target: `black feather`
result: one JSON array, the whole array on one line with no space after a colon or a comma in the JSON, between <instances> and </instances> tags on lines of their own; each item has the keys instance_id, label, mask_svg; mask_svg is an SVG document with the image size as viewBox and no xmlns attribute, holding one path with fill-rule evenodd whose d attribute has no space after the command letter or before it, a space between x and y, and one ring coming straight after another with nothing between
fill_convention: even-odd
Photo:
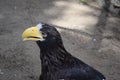
<instances>
[{"instance_id":1,"label":"black feather","mask_svg":"<svg viewBox=\"0 0 120 80\"><path fill-rule=\"evenodd\" d=\"M42 68L40 78L40 80L104 80L105 78L101 73L91 67L80 60L76 58L67 52L64 47L62 41L61 37L58 31L52 26L45 24L43 24L43 29L42 27L41 31L47 34L47 38L46 36L45 41L37 41L37 43L40 48L41 52L40 51L40 56Z\"/></svg>"}]
</instances>

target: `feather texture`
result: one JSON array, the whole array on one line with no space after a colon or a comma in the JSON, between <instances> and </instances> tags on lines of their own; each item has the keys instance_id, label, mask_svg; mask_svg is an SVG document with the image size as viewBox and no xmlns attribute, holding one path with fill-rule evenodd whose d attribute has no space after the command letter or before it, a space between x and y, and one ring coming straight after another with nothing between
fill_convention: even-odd
<instances>
[{"instance_id":1,"label":"feather texture","mask_svg":"<svg viewBox=\"0 0 120 80\"><path fill-rule=\"evenodd\" d=\"M50 26L46 24L45 23L42 27L41 31L45 32L48 35L43 42L37 41L37 43L40 48L40 54L41 64L42 66L40 78L39 80L103 80L105 79L104 75L88 65L82 61L78 59L73 56L68 52L66 50L63 45L61 37L58 31L52 26Z\"/></svg>"}]
</instances>

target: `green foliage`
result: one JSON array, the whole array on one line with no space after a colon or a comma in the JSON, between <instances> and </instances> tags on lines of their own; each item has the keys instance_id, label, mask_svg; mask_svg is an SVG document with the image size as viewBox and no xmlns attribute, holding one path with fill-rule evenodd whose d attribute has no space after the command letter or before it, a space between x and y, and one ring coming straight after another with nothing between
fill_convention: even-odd
<instances>
[{"instance_id":1,"label":"green foliage","mask_svg":"<svg viewBox=\"0 0 120 80\"><path fill-rule=\"evenodd\" d=\"M82 3L87 3L87 0L81 0Z\"/></svg>"}]
</instances>

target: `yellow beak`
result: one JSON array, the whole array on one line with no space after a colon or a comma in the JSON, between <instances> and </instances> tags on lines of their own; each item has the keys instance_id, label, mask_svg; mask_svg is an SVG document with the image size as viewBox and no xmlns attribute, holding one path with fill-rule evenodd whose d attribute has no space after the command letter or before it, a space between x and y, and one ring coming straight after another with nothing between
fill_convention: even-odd
<instances>
[{"instance_id":1,"label":"yellow beak","mask_svg":"<svg viewBox=\"0 0 120 80\"><path fill-rule=\"evenodd\" d=\"M42 35L40 31L39 31L37 27L32 27L27 29L23 32L22 36L23 40L24 41L28 40L33 41L39 41L37 40L43 41L44 40Z\"/></svg>"}]
</instances>

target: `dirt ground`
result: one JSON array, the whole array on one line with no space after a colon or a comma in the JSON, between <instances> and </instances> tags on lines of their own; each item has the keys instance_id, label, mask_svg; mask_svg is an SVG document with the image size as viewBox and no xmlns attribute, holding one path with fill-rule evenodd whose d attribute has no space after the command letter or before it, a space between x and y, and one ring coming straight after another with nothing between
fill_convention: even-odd
<instances>
[{"instance_id":1,"label":"dirt ground","mask_svg":"<svg viewBox=\"0 0 120 80\"><path fill-rule=\"evenodd\" d=\"M101 10L94 6L96 4L94 3L90 5L85 5L81 4L78 0L50 0L52 1L46 0L0 0L0 80L38 80L39 74L40 76L40 72L41 66L40 68L39 50L38 46L33 42L23 42L21 36L22 32L27 28L34 25L38 24L39 22L43 22L59 26L57 28L62 36L64 45L69 52L73 55L77 57L86 63L90 65L101 72L106 76L107 80L120 80L120 18L108 14L108 13Z\"/></svg>"}]
</instances>

